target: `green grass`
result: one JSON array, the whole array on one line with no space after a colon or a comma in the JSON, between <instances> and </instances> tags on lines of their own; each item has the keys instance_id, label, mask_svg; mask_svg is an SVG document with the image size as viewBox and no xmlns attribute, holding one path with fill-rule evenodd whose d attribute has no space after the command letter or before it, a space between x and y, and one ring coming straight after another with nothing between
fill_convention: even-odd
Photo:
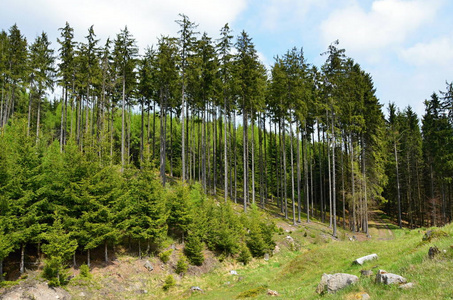
<instances>
[{"instance_id":1,"label":"green grass","mask_svg":"<svg viewBox=\"0 0 453 300\"><path fill-rule=\"evenodd\" d=\"M320 226L310 226L302 224L290 234L302 246L294 252L288 247L283 246L281 252L271 257L269 261L255 260L246 266L242 266L231 261L219 269L198 278L186 278L168 298L213 299L233 299L251 294L254 299L268 299L268 295L262 290L263 286L278 292L281 298L288 299L347 299L359 292L365 291L374 299L453 299L453 286L451 282L453 267L453 230L452 224L441 229L450 236L436 238L429 242L422 242L424 231L418 230L395 229L390 227L395 238L388 240L373 239L361 242L339 241L327 241L318 237L323 231ZM332 295L319 296L315 291L323 273L336 273L338 272L349 273L359 276L360 280L357 284ZM396 287L375 284L373 275L371 278L360 277L361 269L373 269L374 273L381 269L404 276L408 281L416 284L415 289L403 290ZM351 264L355 259L376 252L380 259L366 263L362 266ZM428 259L428 249L435 244L442 252L435 260ZM190 294L183 293L193 285L199 286L206 292ZM275 235L279 241L284 241L287 235ZM237 277L228 272L234 268L238 273ZM327 235L328 229L326 227L323 234Z\"/></svg>"}]
</instances>

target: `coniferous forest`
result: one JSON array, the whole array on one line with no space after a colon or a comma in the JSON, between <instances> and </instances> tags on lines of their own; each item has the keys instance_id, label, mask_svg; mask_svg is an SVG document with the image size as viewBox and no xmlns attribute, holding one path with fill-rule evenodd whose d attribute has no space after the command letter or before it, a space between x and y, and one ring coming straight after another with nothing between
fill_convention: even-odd
<instances>
[{"instance_id":1,"label":"coniferous forest","mask_svg":"<svg viewBox=\"0 0 453 300\"><path fill-rule=\"evenodd\" d=\"M425 113L420 119L411 107L399 108L393 103L384 106L376 96L372 77L335 42L326 48L324 65L318 67L305 60L303 48L294 48L276 55L273 64L267 68L260 62L252 38L244 31L235 36L226 24L215 38L197 31L197 25L184 15L178 18L179 31L173 36L162 36L140 56L133 34L125 27L112 40L100 41L92 25L81 42L74 40L74 29L67 23L59 31L58 41L50 41L45 31L33 40L27 40L16 25L0 33L0 281L4 273L3 264L14 254L21 262L10 268L25 272L26 255L46 258L45 274L57 285L61 283L65 264L90 264L90 252L102 249L106 262L117 245L133 246L140 254L157 253L168 235L185 242L185 253L192 264L203 263L202 250L206 247L221 255L236 255L244 262L263 255L275 247L272 238L275 226L260 214L270 204L277 205L281 215L295 224L315 218L330 225L334 237L338 226L356 232L368 232L369 211L380 208L401 227L437 226L451 222L453 211L453 84L446 82L446 89L425 96ZM232 203L243 204L243 214L235 212ZM86 258L77 262L76 254Z\"/></svg>"}]
</instances>

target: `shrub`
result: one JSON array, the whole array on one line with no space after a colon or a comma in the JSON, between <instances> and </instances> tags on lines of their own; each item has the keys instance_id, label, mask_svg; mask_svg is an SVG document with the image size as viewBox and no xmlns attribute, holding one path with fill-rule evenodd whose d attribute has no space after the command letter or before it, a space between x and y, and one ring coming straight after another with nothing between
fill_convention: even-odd
<instances>
[{"instance_id":1,"label":"shrub","mask_svg":"<svg viewBox=\"0 0 453 300\"><path fill-rule=\"evenodd\" d=\"M87 264L82 264L80 267L80 277L90 279L92 276L91 272L90 274L90 269Z\"/></svg>"},{"instance_id":2,"label":"shrub","mask_svg":"<svg viewBox=\"0 0 453 300\"><path fill-rule=\"evenodd\" d=\"M165 280L163 287L164 290L167 291L172 287L176 285L176 281L174 277L172 275L168 275Z\"/></svg>"},{"instance_id":3,"label":"shrub","mask_svg":"<svg viewBox=\"0 0 453 300\"><path fill-rule=\"evenodd\" d=\"M158 254L159 257L163 263L167 263L168 262L173 251L173 249L169 249L169 250L164 251Z\"/></svg>"},{"instance_id":4,"label":"shrub","mask_svg":"<svg viewBox=\"0 0 453 300\"><path fill-rule=\"evenodd\" d=\"M176 270L175 270L177 274L183 274L187 271L188 267L188 262L186 256L182 255L181 255L179 260L178 261L176 266Z\"/></svg>"},{"instance_id":5,"label":"shrub","mask_svg":"<svg viewBox=\"0 0 453 300\"><path fill-rule=\"evenodd\" d=\"M241 249L237 258L238 261L243 263L244 265L248 264L251 260L252 259L252 255L248 247L244 244L241 247Z\"/></svg>"},{"instance_id":6,"label":"shrub","mask_svg":"<svg viewBox=\"0 0 453 300\"><path fill-rule=\"evenodd\" d=\"M204 262L203 249L203 244L200 238L196 235L189 235L186 240L185 249L184 247L184 252L191 264L199 266Z\"/></svg>"}]
</instances>

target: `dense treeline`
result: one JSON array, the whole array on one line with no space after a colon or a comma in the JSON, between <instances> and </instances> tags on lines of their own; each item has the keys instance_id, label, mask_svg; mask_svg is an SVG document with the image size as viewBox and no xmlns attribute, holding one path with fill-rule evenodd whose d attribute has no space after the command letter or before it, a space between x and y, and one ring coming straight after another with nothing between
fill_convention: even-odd
<instances>
[{"instance_id":1,"label":"dense treeline","mask_svg":"<svg viewBox=\"0 0 453 300\"><path fill-rule=\"evenodd\" d=\"M184 240L189 259L198 264L203 243L220 253L261 256L272 247L271 226L260 219L256 206L265 207L271 201L276 203L284 217L295 223L315 217L330 224L335 237L337 224L354 231L368 232L369 207L381 207L402 225L415 226L439 225L451 221L453 154L453 84L447 84L447 90L425 102L426 109L421 128L418 119L410 106L401 111L393 104L389 104L387 120L376 96L372 78L334 42L327 48L325 63L319 68L308 63L301 49L294 48L279 56L268 70L259 60L254 44L246 32L241 32L235 40L227 24L222 28L218 40L197 32L197 25L181 14L179 21L180 29L176 37L163 36L141 56L131 33L126 28L102 45L91 26L84 41L74 41L74 32L68 23L61 29L56 51L44 32L30 44L15 25L0 34L1 137L0 168L0 263L14 251L21 253L20 271L24 271L25 247L31 246L51 257L48 266L57 265L77 252L85 252L88 264L91 250L103 247L108 261L108 247L123 243L128 239L138 242L139 253L158 249L168 233ZM244 215L239 217L232 209L228 200L243 203ZM215 205L206 194L222 197L221 205ZM52 252L57 244L65 244L58 253Z\"/></svg>"}]
</instances>

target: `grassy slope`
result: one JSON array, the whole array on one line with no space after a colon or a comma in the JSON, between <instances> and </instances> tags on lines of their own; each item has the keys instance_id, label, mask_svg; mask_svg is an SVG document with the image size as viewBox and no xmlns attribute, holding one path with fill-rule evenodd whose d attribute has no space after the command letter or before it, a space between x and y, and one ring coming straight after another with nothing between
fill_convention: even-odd
<instances>
[{"instance_id":1,"label":"grassy slope","mask_svg":"<svg viewBox=\"0 0 453 300\"><path fill-rule=\"evenodd\" d=\"M243 292L258 289L257 298L262 299L270 297L266 293L267 288L277 291L282 299L353 299L358 292L365 291L374 299L453 299L453 286L451 282L453 270L453 238L453 225L442 228L451 237L436 239L430 242L421 242L425 230L400 230L389 224L379 228L371 228L370 232L377 236L365 241L332 240L327 237L328 228L320 223L300 224L295 231L276 236L282 250L267 261L257 260L246 266L241 266L231 263L199 278L186 278L165 296L169 299L189 297L187 290L193 285L199 286L206 292L189 295L191 299L235 299ZM340 272L354 274L360 277L360 269L373 269L375 274L378 268L404 276L411 282L416 283L416 287L409 290L403 290L393 286L375 285L373 276L369 278L360 278L359 283L336 294L320 296L314 293L323 273L333 273ZM363 266L351 265L356 258L376 252L380 258L376 261L368 262ZM428 259L428 248L433 245L447 251L434 260ZM286 240L286 235L291 235L299 246L297 250L291 249ZM229 273L233 269L240 274L236 276ZM261 285L267 287L260 290ZM287 227L289 224L279 224ZM343 238L347 235L342 233Z\"/></svg>"}]
</instances>

